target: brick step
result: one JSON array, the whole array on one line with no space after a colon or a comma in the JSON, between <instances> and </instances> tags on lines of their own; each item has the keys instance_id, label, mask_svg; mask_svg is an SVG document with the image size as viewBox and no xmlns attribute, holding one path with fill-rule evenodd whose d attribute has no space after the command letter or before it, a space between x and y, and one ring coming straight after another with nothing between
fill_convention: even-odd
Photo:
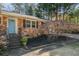
<instances>
[{"instance_id":1,"label":"brick step","mask_svg":"<svg viewBox=\"0 0 79 59\"><path fill-rule=\"evenodd\" d=\"M20 41L20 39L16 38L18 39L12 39L10 40L9 38L9 41Z\"/></svg>"},{"instance_id":2,"label":"brick step","mask_svg":"<svg viewBox=\"0 0 79 59\"><path fill-rule=\"evenodd\" d=\"M9 48L16 48L20 47L20 38L17 34L11 33L13 34L9 34L8 37L9 42L8 47Z\"/></svg>"},{"instance_id":3,"label":"brick step","mask_svg":"<svg viewBox=\"0 0 79 59\"><path fill-rule=\"evenodd\" d=\"M9 44L11 45L16 44L21 44L18 42L10 42Z\"/></svg>"},{"instance_id":4,"label":"brick step","mask_svg":"<svg viewBox=\"0 0 79 59\"><path fill-rule=\"evenodd\" d=\"M20 44L14 44L12 45L12 44L8 46L11 47L20 46Z\"/></svg>"},{"instance_id":5,"label":"brick step","mask_svg":"<svg viewBox=\"0 0 79 59\"><path fill-rule=\"evenodd\" d=\"M8 38L8 40L17 40L21 38L19 38Z\"/></svg>"},{"instance_id":6,"label":"brick step","mask_svg":"<svg viewBox=\"0 0 79 59\"><path fill-rule=\"evenodd\" d=\"M18 38L14 39L8 39L8 41L20 41L20 39Z\"/></svg>"},{"instance_id":7,"label":"brick step","mask_svg":"<svg viewBox=\"0 0 79 59\"><path fill-rule=\"evenodd\" d=\"M20 43L9 43L8 47L17 47L15 46L19 47L20 45Z\"/></svg>"},{"instance_id":8,"label":"brick step","mask_svg":"<svg viewBox=\"0 0 79 59\"><path fill-rule=\"evenodd\" d=\"M10 49L20 48L22 46L8 46L9 50Z\"/></svg>"},{"instance_id":9,"label":"brick step","mask_svg":"<svg viewBox=\"0 0 79 59\"><path fill-rule=\"evenodd\" d=\"M7 39L12 40L21 39L18 37L10 37Z\"/></svg>"},{"instance_id":10,"label":"brick step","mask_svg":"<svg viewBox=\"0 0 79 59\"><path fill-rule=\"evenodd\" d=\"M14 44L19 43L21 42L16 41L9 41L9 44L16 43Z\"/></svg>"},{"instance_id":11,"label":"brick step","mask_svg":"<svg viewBox=\"0 0 79 59\"><path fill-rule=\"evenodd\" d=\"M9 44L20 44L20 42L9 42Z\"/></svg>"}]
</instances>

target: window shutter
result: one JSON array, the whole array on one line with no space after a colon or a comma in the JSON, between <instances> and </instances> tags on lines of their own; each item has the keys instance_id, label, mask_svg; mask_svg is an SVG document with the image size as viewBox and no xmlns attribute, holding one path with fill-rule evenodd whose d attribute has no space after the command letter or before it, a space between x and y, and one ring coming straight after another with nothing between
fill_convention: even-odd
<instances>
[{"instance_id":1,"label":"window shutter","mask_svg":"<svg viewBox=\"0 0 79 59\"><path fill-rule=\"evenodd\" d=\"M38 20L36 23L36 28L38 28Z\"/></svg>"},{"instance_id":2,"label":"window shutter","mask_svg":"<svg viewBox=\"0 0 79 59\"><path fill-rule=\"evenodd\" d=\"M1 16L0 18L0 25L1 23Z\"/></svg>"},{"instance_id":3,"label":"window shutter","mask_svg":"<svg viewBox=\"0 0 79 59\"><path fill-rule=\"evenodd\" d=\"M23 20L23 26L25 29L25 25L26 23L25 24L26 21L27 20Z\"/></svg>"}]
</instances>

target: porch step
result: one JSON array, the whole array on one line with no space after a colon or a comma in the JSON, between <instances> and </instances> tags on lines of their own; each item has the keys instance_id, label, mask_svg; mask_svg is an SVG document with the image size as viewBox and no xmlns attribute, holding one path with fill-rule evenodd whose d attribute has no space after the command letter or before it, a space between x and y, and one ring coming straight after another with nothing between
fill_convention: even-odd
<instances>
[{"instance_id":1,"label":"porch step","mask_svg":"<svg viewBox=\"0 0 79 59\"><path fill-rule=\"evenodd\" d=\"M20 46L20 36L14 33L10 33L12 34L8 34L8 42L9 40L8 48L19 48Z\"/></svg>"}]
</instances>

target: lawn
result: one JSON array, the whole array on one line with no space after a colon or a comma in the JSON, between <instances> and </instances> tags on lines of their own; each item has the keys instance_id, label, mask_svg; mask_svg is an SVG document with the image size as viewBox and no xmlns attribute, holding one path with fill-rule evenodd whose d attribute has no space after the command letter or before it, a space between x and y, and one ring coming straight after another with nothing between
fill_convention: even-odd
<instances>
[{"instance_id":1,"label":"lawn","mask_svg":"<svg viewBox=\"0 0 79 59\"><path fill-rule=\"evenodd\" d=\"M55 49L49 52L49 55L54 56L79 56L79 42L74 42L74 43L67 45L57 49Z\"/></svg>"}]
</instances>

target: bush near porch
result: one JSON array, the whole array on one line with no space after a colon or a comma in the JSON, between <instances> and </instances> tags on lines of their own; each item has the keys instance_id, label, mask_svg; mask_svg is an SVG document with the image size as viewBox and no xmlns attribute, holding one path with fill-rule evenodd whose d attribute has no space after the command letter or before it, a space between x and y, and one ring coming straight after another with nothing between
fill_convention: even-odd
<instances>
[{"instance_id":1,"label":"bush near porch","mask_svg":"<svg viewBox=\"0 0 79 59\"><path fill-rule=\"evenodd\" d=\"M6 31L6 27L4 25L0 25L0 55L4 55L7 49L7 44Z\"/></svg>"},{"instance_id":2,"label":"bush near porch","mask_svg":"<svg viewBox=\"0 0 79 59\"><path fill-rule=\"evenodd\" d=\"M24 36L25 37L22 37L20 41L21 41L21 45L24 46L26 46L28 42L28 37Z\"/></svg>"}]
</instances>

